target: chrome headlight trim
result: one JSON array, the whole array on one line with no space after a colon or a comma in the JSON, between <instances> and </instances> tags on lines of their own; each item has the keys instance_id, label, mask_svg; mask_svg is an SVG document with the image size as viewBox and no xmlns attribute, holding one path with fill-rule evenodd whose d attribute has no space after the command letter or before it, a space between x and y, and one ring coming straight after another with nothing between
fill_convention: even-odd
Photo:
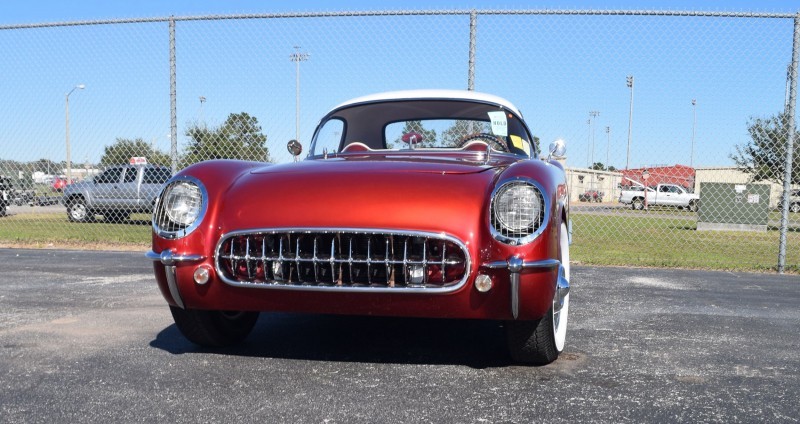
<instances>
[{"instance_id":1,"label":"chrome headlight trim","mask_svg":"<svg viewBox=\"0 0 800 424\"><path fill-rule=\"evenodd\" d=\"M163 187L156 199L153 210L152 225L155 233L160 237L167 239L177 239L185 237L194 231L202 222L207 212L208 202L208 194L206 189L200 180L191 176L184 175L171 178ZM164 197L168 191L178 184L188 183L197 187L200 193L200 204L194 220L189 225L171 221L169 212L165 210ZM166 228L166 224L170 224L170 226L179 226L179 228Z\"/></svg>"},{"instance_id":2,"label":"chrome headlight trim","mask_svg":"<svg viewBox=\"0 0 800 424\"><path fill-rule=\"evenodd\" d=\"M516 177L504 180L498 183L492 192L489 204L488 217L489 221L488 223L490 231L494 239L502 243L514 246L524 245L531 242L535 239L544 231L550 218L552 202L544 189L540 183L532 179L525 177ZM498 194L512 184L517 185L521 183L530 186L531 186L539 196L541 203L541 211L538 220L534 220L532 227L527 231L515 231L507 227L499 229L496 227L503 224L495 218L495 203ZM519 235L512 235L514 233Z\"/></svg>"}]
</instances>

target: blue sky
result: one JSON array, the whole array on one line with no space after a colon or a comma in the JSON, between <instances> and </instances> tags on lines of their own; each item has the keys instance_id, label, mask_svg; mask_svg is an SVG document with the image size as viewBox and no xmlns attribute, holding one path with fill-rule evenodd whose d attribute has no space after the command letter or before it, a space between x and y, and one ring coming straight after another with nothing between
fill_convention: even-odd
<instances>
[{"instance_id":1,"label":"blue sky","mask_svg":"<svg viewBox=\"0 0 800 424\"><path fill-rule=\"evenodd\" d=\"M791 20L716 19L677 17L580 17L480 16L475 89L507 97L522 110L531 128L546 143L558 137L568 140L568 165L585 166L590 158L621 167L626 159L629 95L624 76L636 75L631 166L689 162L693 120L691 99L698 99L694 164L701 166L731 165L728 155L747 139L746 124L748 117L772 115L782 109L792 30ZM296 44L312 55L301 67L301 141L307 142L318 119L328 109L346 99L378 91L414 88L466 88L468 17L447 17L302 19L298 20L183 22L177 24L179 147L185 146L184 128L196 121L220 124L228 114L245 111L257 117L268 136L271 153L279 161L290 160L283 145L294 136L295 67L287 58ZM0 159L64 159L64 94L80 82L88 87L70 95L71 131L74 163L95 162L115 137L144 138L163 150L169 150L169 86L166 23L0 31L0 52L5 59L0 65L0 92L7 93L0 105ZM797 2L597 1L553 2L484 2L428 1L354 2L158 1L117 2L99 1L10 1L0 2L0 25L103 19L220 14L401 9L631 9L796 12ZM587 124L590 110L601 111L593 126Z\"/></svg>"}]
</instances>

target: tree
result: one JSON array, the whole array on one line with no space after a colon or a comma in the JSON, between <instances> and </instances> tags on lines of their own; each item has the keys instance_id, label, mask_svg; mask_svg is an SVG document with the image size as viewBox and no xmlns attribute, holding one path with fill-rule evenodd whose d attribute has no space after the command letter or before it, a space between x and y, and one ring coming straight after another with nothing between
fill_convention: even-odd
<instances>
[{"instance_id":1,"label":"tree","mask_svg":"<svg viewBox=\"0 0 800 424\"><path fill-rule=\"evenodd\" d=\"M117 138L114 144L105 147L103 155L98 163L102 166L116 165L129 163L131 157L145 157L150 164L158 165L169 166L171 162L169 155L155 148L152 144L147 142L140 138L134 140L123 138Z\"/></svg>"},{"instance_id":2,"label":"tree","mask_svg":"<svg viewBox=\"0 0 800 424\"><path fill-rule=\"evenodd\" d=\"M470 135L481 133L491 133L490 124L487 122L482 122L463 120L456 120L451 127L443 131L442 136L442 146L457 147L464 138Z\"/></svg>"},{"instance_id":3,"label":"tree","mask_svg":"<svg viewBox=\"0 0 800 424\"><path fill-rule=\"evenodd\" d=\"M750 139L745 145L736 145L736 152L730 156L740 171L750 174L751 181L769 181L783 184L785 175L786 144L789 133L788 118L783 112L777 115L767 118L750 118L748 129ZM792 184L800 184L800 134L795 130L795 138L792 166Z\"/></svg>"},{"instance_id":4,"label":"tree","mask_svg":"<svg viewBox=\"0 0 800 424\"><path fill-rule=\"evenodd\" d=\"M266 146L267 138L258 122L257 118L243 112L236 114L230 114L224 123L216 128L209 128L205 126L195 125L186 130L186 135L191 139L187 148L187 152L183 160L183 167L206 160L219 159L237 159L254 161L271 162L268 149Z\"/></svg>"},{"instance_id":5,"label":"tree","mask_svg":"<svg viewBox=\"0 0 800 424\"><path fill-rule=\"evenodd\" d=\"M402 134L393 143L389 143L388 148L393 148L394 145L398 145L402 146L406 143L402 139L402 135L407 134L412 132L420 134L423 140L416 142L415 147L432 147L437 145L437 136L435 130L428 130L424 128L421 121L416 120L414 121L406 121L402 130Z\"/></svg>"}]
</instances>

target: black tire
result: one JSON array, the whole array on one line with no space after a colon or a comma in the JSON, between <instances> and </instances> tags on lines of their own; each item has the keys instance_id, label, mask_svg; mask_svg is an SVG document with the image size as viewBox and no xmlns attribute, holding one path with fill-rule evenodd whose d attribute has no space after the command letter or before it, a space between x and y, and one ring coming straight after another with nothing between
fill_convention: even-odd
<instances>
[{"instance_id":1,"label":"black tire","mask_svg":"<svg viewBox=\"0 0 800 424\"><path fill-rule=\"evenodd\" d=\"M505 326L508 349L512 359L515 362L536 365L545 365L550 363L557 359L559 355L554 342L554 337L552 317L552 309L541 319L534 321L508 321Z\"/></svg>"},{"instance_id":2,"label":"black tire","mask_svg":"<svg viewBox=\"0 0 800 424\"><path fill-rule=\"evenodd\" d=\"M67 213L69 221L74 222L91 222L93 219L93 214L88 208L85 201L82 197L79 197L68 200L67 205Z\"/></svg>"},{"instance_id":3,"label":"black tire","mask_svg":"<svg viewBox=\"0 0 800 424\"><path fill-rule=\"evenodd\" d=\"M636 198L632 200L631 206L633 210L642 210L644 209L644 205L642 199Z\"/></svg>"},{"instance_id":4,"label":"black tire","mask_svg":"<svg viewBox=\"0 0 800 424\"><path fill-rule=\"evenodd\" d=\"M204 347L223 347L237 344L246 338L254 327L259 315L258 312L215 311L183 309L174 306L170 306L171 313L178 329L189 341Z\"/></svg>"},{"instance_id":5,"label":"black tire","mask_svg":"<svg viewBox=\"0 0 800 424\"><path fill-rule=\"evenodd\" d=\"M699 209L699 202L695 200L690 201L688 208L690 212L697 212Z\"/></svg>"},{"instance_id":6,"label":"black tire","mask_svg":"<svg viewBox=\"0 0 800 424\"><path fill-rule=\"evenodd\" d=\"M790 211L794 213L800 213L800 203L794 203L790 205Z\"/></svg>"}]
</instances>

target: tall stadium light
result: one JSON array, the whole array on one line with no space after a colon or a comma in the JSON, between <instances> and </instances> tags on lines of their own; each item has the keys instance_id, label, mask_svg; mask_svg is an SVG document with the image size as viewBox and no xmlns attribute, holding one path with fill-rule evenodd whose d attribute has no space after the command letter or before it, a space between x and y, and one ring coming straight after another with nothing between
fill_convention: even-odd
<instances>
[{"instance_id":1,"label":"tall stadium light","mask_svg":"<svg viewBox=\"0 0 800 424\"><path fill-rule=\"evenodd\" d=\"M74 87L65 95L66 115L65 133L66 135L66 155L67 177L67 184L71 184L72 180L71 152L70 137L69 112L69 96L77 89L82 89L86 88L84 84L79 84Z\"/></svg>"},{"instance_id":2,"label":"tall stadium light","mask_svg":"<svg viewBox=\"0 0 800 424\"><path fill-rule=\"evenodd\" d=\"M206 100L207 100L205 96L199 96L200 105L199 114L199 119L198 126L200 122L203 122L203 126L206 127L204 119L204 111L203 107Z\"/></svg>"},{"instance_id":3,"label":"tall stadium light","mask_svg":"<svg viewBox=\"0 0 800 424\"><path fill-rule=\"evenodd\" d=\"M627 148L626 163L625 170L629 169L630 161L630 154L631 140L632 126L633 104L634 82L634 75L630 75L626 77L627 88L630 88L630 101L629 118L628 137Z\"/></svg>"},{"instance_id":4,"label":"tall stadium light","mask_svg":"<svg viewBox=\"0 0 800 424\"><path fill-rule=\"evenodd\" d=\"M609 169L610 165L609 163L610 159L610 146L611 130L610 126L606 126L607 142L607 153L605 166L607 170Z\"/></svg>"},{"instance_id":5,"label":"tall stadium light","mask_svg":"<svg viewBox=\"0 0 800 424\"><path fill-rule=\"evenodd\" d=\"M589 112L590 118L591 143L591 157L589 169L594 165L595 134L594 125L593 125L600 113L600 112L595 110Z\"/></svg>"},{"instance_id":6,"label":"tall stadium light","mask_svg":"<svg viewBox=\"0 0 800 424\"><path fill-rule=\"evenodd\" d=\"M690 163L690 167L693 167L693 159L695 142L696 122L696 99L692 99L691 103L693 107L693 120L692 135L691 144Z\"/></svg>"},{"instance_id":7,"label":"tall stadium light","mask_svg":"<svg viewBox=\"0 0 800 424\"><path fill-rule=\"evenodd\" d=\"M296 132L295 139L299 141L300 140L299 133L299 126L300 104L300 62L309 60L310 54L306 53L300 52L300 46L294 46L295 52L290 55L290 60L296 63Z\"/></svg>"}]
</instances>

